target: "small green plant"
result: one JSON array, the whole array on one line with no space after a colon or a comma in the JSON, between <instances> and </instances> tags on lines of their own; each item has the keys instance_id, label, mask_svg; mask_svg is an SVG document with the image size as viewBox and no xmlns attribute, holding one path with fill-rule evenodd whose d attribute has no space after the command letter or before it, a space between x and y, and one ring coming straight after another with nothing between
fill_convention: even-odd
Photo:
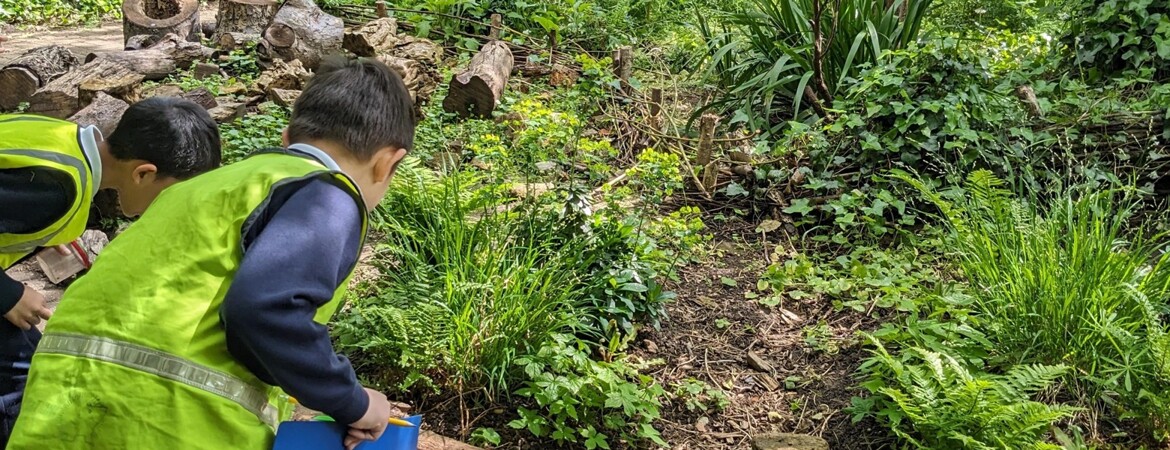
<instances>
[{"instance_id":1,"label":"small green plant","mask_svg":"<svg viewBox=\"0 0 1170 450\"><path fill-rule=\"evenodd\" d=\"M536 409L518 408L520 418L509 423L510 428L526 429L537 437L549 437L558 444L579 443L588 449L609 449L619 441L635 443L648 442L667 447L653 423L660 417L661 399L666 392L648 376L639 374L636 368L619 358L609 362L591 360L588 345L570 336L557 335L534 355L516 360L531 380L515 393L535 403Z\"/></svg>"},{"instance_id":2,"label":"small green plant","mask_svg":"<svg viewBox=\"0 0 1170 450\"><path fill-rule=\"evenodd\" d=\"M723 391L703 381L689 378L675 384L674 399L683 401L683 406L689 411L699 411L706 412L710 410L722 411L730 405L730 400Z\"/></svg>"},{"instance_id":3,"label":"small green plant","mask_svg":"<svg viewBox=\"0 0 1170 450\"><path fill-rule=\"evenodd\" d=\"M871 311L875 308L891 308L901 311L917 310L917 299L941 277L934 265L935 257L911 248L888 250L858 245L848 254L835 257L815 253L811 256L799 254L770 266L756 287L763 292L772 291L761 302L780 304L780 296L799 301L815 298L829 298L837 308L849 308L861 312Z\"/></svg>"},{"instance_id":4,"label":"small green plant","mask_svg":"<svg viewBox=\"0 0 1170 450\"><path fill-rule=\"evenodd\" d=\"M804 338L804 343L811 348L817 351L829 354L837 354L840 350L840 345L839 340L835 337L833 332L826 322L820 321L817 325L804 328L802 333Z\"/></svg>"},{"instance_id":5,"label":"small green plant","mask_svg":"<svg viewBox=\"0 0 1170 450\"><path fill-rule=\"evenodd\" d=\"M869 398L854 398L854 422L871 415L889 427L909 448L930 449L1060 449L1043 439L1055 421L1070 416L1077 408L1061 405L1050 405L1030 400L1031 396L1050 387L1069 371L1063 366L1023 365L1011 367L1004 375L992 375L971 369L947 354L914 347L902 350L898 356L891 355L876 339L869 337L875 347L874 355L863 363L860 370L864 379L862 385L870 394Z\"/></svg>"},{"instance_id":6,"label":"small green plant","mask_svg":"<svg viewBox=\"0 0 1170 450\"><path fill-rule=\"evenodd\" d=\"M290 114L289 109L268 103L261 106L260 114L250 114L237 121L221 125L220 130L222 145L223 157L225 164L240 160L252 152L266 148L280 147L282 143L282 131L287 127Z\"/></svg>"},{"instance_id":7,"label":"small green plant","mask_svg":"<svg viewBox=\"0 0 1170 450\"><path fill-rule=\"evenodd\" d=\"M104 19L120 17L122 2L115 0L45 0L0 0L0 22L10 24L34 25L51 24L58 26L71 26L96 23Z\"/></svg>"},{"instance_id":8,"label":"small green plant","mask_svg":"<svg viewBox=\"0 0 1170 450\"><path fill-rule=\"evenodd\" d=\"M259 74L262 70L258 62L260 58L256 55L255 48L255 44L252 44L243 49L235 49L229 52L220 62L220 67L230 75L241 79L250 80Z\"/></svg>"},{"instance_id":9,"label":"small green plant","mask_svg":"<svg viewBox=\"0 0 1170 450\"><path fill-rule=\"evenodd\" d=\"M471 433L470 438L472 445L490 445L495 446L501 444L501 437L495 429L491 428L477 428Z\"/></svg>"}]
</instances>

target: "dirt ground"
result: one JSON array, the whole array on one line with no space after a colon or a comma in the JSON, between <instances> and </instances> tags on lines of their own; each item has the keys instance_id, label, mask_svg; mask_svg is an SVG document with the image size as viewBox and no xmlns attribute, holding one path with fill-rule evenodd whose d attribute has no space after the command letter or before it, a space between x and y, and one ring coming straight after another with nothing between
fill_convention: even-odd
<instances>
[{"instance_id":1,"label":"dirt ground","mask_svg":"<svg viewBox=\"0 0 1170 450\"><path fill-rule=\"evenodd\" d=\"M6 35L10 39L1 46L4 52L0 53L0 66L5 65L25 52L30 49L42 46L55 44L62 45L70 49L79 59L83 59L88 54L94 52L115 51L122 50L123 46L122 26L120 22L103 23L96 27L75 29L53 30L34 29L28 30L18 30Z\"/></svg>"}]
</instances>

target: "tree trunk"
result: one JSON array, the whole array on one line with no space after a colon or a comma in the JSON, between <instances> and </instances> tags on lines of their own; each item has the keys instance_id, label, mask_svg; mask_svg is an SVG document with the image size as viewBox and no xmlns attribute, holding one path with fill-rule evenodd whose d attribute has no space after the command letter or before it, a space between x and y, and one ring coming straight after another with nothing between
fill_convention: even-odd
<instances>
[{"instance_id":1,"label":"tree trunk","mask_svg":"<svg viewBox=\"0 0 1170 450\"><path fill-rule=\"evenodd\" d=\"M0 69L0 110L12 110L17 108L20 103L28 101L38 89L81 64L69 49L59 45L51 45L30 50L7 65Z\"/></svg>"},{"instance_id":2,"label":"tree trunk","mask_svg":"<svg viewBox=\"0 0 1170 450\"><path fill-rule=\"evenodd\" d=\"M397 20L393 18L381 18L368 23L360 28L347 30L343 38L343 48L361 57L371 57L389 50L399 43Z\"/></svg>"},{"instance_id":3,"label":"tree trunk","mask_svg":"<svg viewBox=\"0 0 1170 450\"><path fill-rule=\"evenodd\" d=\"M212 37L212 42L222 42L222 35L229 33L239 33L246 35L259 37L266 27L270 24L280 5L280 1L272 0L222 0L219 6L216 23L216 30Z\"/></svg>"},{"instance_id":4,"label":"tree trunk","mask_svg":"<svg viewBox=\"0 0 1170 450\"><path fill-rule=\"evenodd\" d=\"M93 102L75 114L69 117L69 121L82 125L94 125L101 131L104 136L109 136L115 129L122 115L130 105L126 102L103 93L98 93Z\"/></svg>"},{"instance_id":5,"label":"tree trunk","mask_svg":"<svg viewBox=\"0 0 1170 450\"><path fill-rule=\"evenodd\" d=\"M344 33L344 24L342 20L324 12L310 0L287 0L277 12L271 25L267 27L263 34L260 50L271 58L280 58L287 61L300 60L305 67L311 70L316 68L324 56L340 52Z\"/></svg>"},{"instance_id":6,"label":"tree trunk","mask_svg":"<svg viewBox=\"0 0 1170 450\"><path fill-rule=\"evenodd\" d=\"M482 117L489 117L501 98L508 81L513 65L513 56L507 45L501 41L492 41L485 45L472 59L467 69L453 77L450 82L449 92L443 103L444 111L458 114L464 118L469 116Z\"/></svg>"},{"instance_id":7,"label":"tree trunk","mask_svg":"<svg viewBox=\"0 0 1170 450\"><path fill-rule=\"evenodd\" d=\"M193 42L199 42L201 35L201 26L199 20L199 0L123 0L123 23L124 43L129 41L134 36L145 35L161 37L172 33L182 39Z\"/></svg>"}]
</instances>

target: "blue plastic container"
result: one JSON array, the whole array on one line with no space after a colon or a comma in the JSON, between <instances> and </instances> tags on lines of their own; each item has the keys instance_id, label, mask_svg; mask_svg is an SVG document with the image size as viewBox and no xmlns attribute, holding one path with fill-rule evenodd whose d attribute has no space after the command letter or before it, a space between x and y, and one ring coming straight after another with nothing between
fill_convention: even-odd
<instances>
[{"instance_id":1,"label":"blue plastic container","mask_svg":"<svg viewBox=\"0 0 1170 450\"><path fill-rule=\"evenodd\" d=\"M344 450L343 440L348 428L343 424L330 421L289 421L281 423L278 429L273 450ZM367 441L357 446L357 450L417 450L421 420L421 416L416 415L405 418L408 422L414 423L416 427L388 426L384 434L376 441Z\"/></svg>"}]
</instances>

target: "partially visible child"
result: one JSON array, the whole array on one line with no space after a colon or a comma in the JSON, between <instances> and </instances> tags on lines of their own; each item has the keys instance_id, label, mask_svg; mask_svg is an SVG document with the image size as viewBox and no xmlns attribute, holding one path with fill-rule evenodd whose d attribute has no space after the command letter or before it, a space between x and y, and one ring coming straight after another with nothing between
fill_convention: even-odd
<instances>
[{"instance_id":1,"label":"partially visible child","mask_svg":"<svg viewBox=\"0 0 1170 450\"><path fill-rule=\"evenodd\" d=\"M88 274L70 286L47 329L33 361L24 408L13 435L12 448L67 449L271 449L277 424L292 412L287 396L350 427L344 445L350 448L381 436L395 410L383 394L360 385L348 360L334 352L325 324L338 309L363 244L369 211L383 198L395 169L413 143L415 124L411 99L399 75L374 59L338 60L324 63L294 105L283 149L271 149L167 189L135 224L107 246Z\"/></svg>"},{"instance_id":2,"label":"partially visible child","mask_svg":"<svg viewBox=\"0 0 1170 450\"><path fill-rule=\"evenodd\" d=\"M160 97L142 101L129 108L108 140L93 126L82 127L67 121L32 115L0 115L0 311L5 319L0 322L0 448L4 442L19 410L22 389L29 362L40 336L36 326L51 315L42 294L14 280L3 272L38 248L66 244L81 236L88 220L93 196L99 189L114 189L119 195L123 212L131 216L140 214L162 190L177 182L219 166L221 157L218 127L203 108L187 100Z\"/></svg>"}]
</instances>

